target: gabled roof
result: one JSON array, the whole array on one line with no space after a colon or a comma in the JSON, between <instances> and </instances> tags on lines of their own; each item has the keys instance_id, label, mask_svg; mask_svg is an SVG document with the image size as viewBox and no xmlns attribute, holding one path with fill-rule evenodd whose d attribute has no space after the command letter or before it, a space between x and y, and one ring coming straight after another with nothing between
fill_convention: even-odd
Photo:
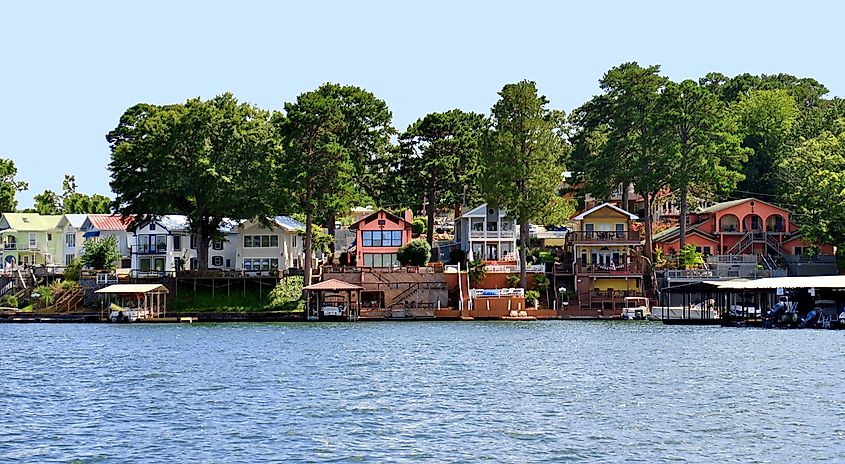
<instances>
[{"instance_id":1,"label":"gabled roof","mask_svg":"<svg viewBox=\"0 0 845 464\"><path fill-rule=\"evenodd\" d=\"M636 215L624 210L610 203L605 202L590 209L574 217L573 220L583 220L587 216L601 209L606 207L611 209L623 215L627 216L630 220L636 220L640 218Z\"/></svg>"},{"instance_id":2,"label":"gabled roof","mask_svg":"<svg viewBox=\"0 0 845 464\"><path fill-rule=\"evenodd\" d=\"M701 214L714 213L739 205L748 202L753 201L757 203L762 203L777 209L783 210L788 212L788 210L778 206L759 199L749 197L744 199L734 200L718 203L703 209L696 214Z\"/></svg>"},{"instance_id":3,"label":"gabled roof","mask_svg":"<svg viewBox=\"0 0 845 464\"><path fill-rule=\"evenodd\" d=\"M407 227L412 226L405 219L399 216L393 214L383 209L380 209L374 213L367 216L363 218L349 226L349 230L357 230L359 224L372 222L372 221L377 219L380 213L384 213L386 218L398 224L403 224Z\"/></svg>"},{"instance_id":4,"label":"gabled roof","mask_svg":"<svg viewBox=\"0 0 845 464\"><path fill-rule=\"evenodd\" d=\"M280 227L289 231L295 231L301 229L305 229L306 225L288 216L277 216L273 218Z\"/></svg>"},{"instance_id":5,"label":"gabled roof","mask_svg":"<svg viewBox=\"0 0 845 464\"><path fill-rule=\"evenodd\" d=\"M100 231L126 231L128 227L132 225L134 218L130 216L124 219L120 214L88 214L86 222L90 223L92 227Z\"/></svg>"},{"instance_id":6,"label":"gabled roof","mask_svg":"<svg viewBox=\"0 0 845 464\"><path fill-rule=\"evenodd\" d=\"M64 217L70 226L76 228L81 228L86 219L88 215L86 214L65 214Z\"/></svg>"},{"instance_id":7,"label":"gabled roof","mask_svg":"<svg viewBox=\"0 0 845 464\"><path fill-rule=\"evenodd\" d=\"M653 236L652 240L655 242L664 242L674 240L680 236L680 230L679 226L674 226ZM700 226L704 225L707 221L687 226L686 233L698 235L708 239L713 240L713 238L709 233L699 230Z\"/></svg>"},{"instance_id":8,"label":"gabled roof","mask_svg":"<svg viewBox=\"0 0 845 464\"><path fill-rule=\"evenodd\" d=\"M62 215L41 215L37 213L3 213L2 216L8 224L10 228L19 231L43 231L55 229L62 218Z\"/></svg>"},{"instance_id":9,"label":"gabled roof","mask_svg":"<svg viewBox=\"0 0 845 464\"><path fill-rule=\"evenodd\" d=\"M487 217L488 204L486 203L474 208L461 215L460 218L469 217ZM499 208L499 217L506 217L506 210L503 208Z\"/></svg>"},{"instance_id":10,"label":"gabled roof","mask_svg":"<svg viewBox=\"0 0 845 464\"><path fill-rule=\"evenodd\" d=\"M330 279L325 281L310 285L303 288L305 290L326 290L330 291L349 290L362 290L363 287L346 282L335 279Z\"/></svg>"}]
</instances>

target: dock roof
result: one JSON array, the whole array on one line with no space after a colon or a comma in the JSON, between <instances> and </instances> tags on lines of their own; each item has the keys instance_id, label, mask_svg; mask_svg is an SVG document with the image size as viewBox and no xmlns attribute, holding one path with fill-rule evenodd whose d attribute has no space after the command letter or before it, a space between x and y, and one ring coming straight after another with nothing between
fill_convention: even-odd
<instances>
[{"instance_id":1,"label":"dock roof","mask_svg":"<svg viewBox=\"0 0 845 464\"><path fill-rule=\"evenodd\" d=\"M304 290L322 291L323 290L333 291L346 290L363 290L363 287L353 284L336 279L330 279L325 281L314 284L304 287Z\"/></svg>"},{"instance_id":2,"label":"dock roof","mask_svg":"<svg viewBox=\"0 0 845 464\"><path fill-rule=\"evenodd\" d=\"M784 277L777 277L748 280L712 281L706 283L721 289L766 289L789 288L838 288L845 289L845 275L828 275L824 276Z\"/></svg>"},{"instance_id":3,"label":"dock roof","mask_svg":"<svg viewBox=\"0 0 845 464\"><path fill-rule=\"evenodd\" d=\"M161 284L115 284L95 291L94 293L101 294L131 294L142 293L161 292L168 293L167 288Z\"/></svg>"}]
</instances>

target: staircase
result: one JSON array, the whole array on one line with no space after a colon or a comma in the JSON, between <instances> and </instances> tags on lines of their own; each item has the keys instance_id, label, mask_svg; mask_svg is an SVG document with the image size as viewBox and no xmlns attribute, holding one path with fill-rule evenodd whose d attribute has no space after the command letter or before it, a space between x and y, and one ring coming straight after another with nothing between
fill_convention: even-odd
<instances>
[{"instance_id":1,"label":"staircase","mask_svg":"<svg viewBox=\"0 0 845 464\"><path fill-rule=\"evenodd\" d=\"M70 289L65 291L49 306L45 308L45 312L68 312L81 306L85 295L85 290L81 288L77 288L75 289Z\"/></svg>"},{"instance_id":2,"label":"staircase","mask_svg":"<svg viewBox=\"0 0 845 464\"><path fill-rule=\"evenodd\" d=\"M411 285L394 298L392 303L387 308L402 307L406 307L408 301L411 297L415 295L419 288L419 283Z\"/></svg>"},{"instance_id":3,"label":"staircase","mask_svg":"<svg viewBox=\"0 0 845 464\"><path fill-rule=\"evenodd\" d=\"M382 275L382 273L378 271L373 268L367 268L370 275L371 275L376 278L376 280L380 281L382 283L391 283L390 279Z\"/></svg>"},{"instance_id":4,"label":"staircase","mask_svg":"<svg viewBox=\"0 0 845 464\"><path fill-rule=\"evenodd\" d=\"M753 243L753 232L748 232L735 244L723 254L727 255L731 255L746 254L744 253Z\"/></svg>"}]
</instances>

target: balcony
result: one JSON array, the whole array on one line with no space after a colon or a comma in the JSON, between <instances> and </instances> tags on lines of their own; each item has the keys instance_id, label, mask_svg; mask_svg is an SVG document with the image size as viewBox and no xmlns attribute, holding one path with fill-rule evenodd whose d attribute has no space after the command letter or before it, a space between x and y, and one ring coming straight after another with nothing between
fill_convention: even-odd
<instances>
[{"instance_id":1,"label":"balcony","mask_svg":"<svg viewBox=\"0 0 845 464\"><path fill-rule=\"evenodd\" d=\"M480 231L474 230L470 232L470 239L511 239L515 237L515 233L513 230L491 231Z\"/></svg>"},{"instance_id":2,"label":"balcony","mask_svg":"<svg viewBox=\"0 0 845 464\"><path fill-rule=\"evenodd\" d=\"M132 252L135 254L163 254L167 252L167 247L163 244L158 245L158 246L147 243L140 243L132 247Z\"/></svg>"},{"instance_id":3,"label":"balcony","mask_svg":"<svg viewBox=\"0 0 845 464\"><path fill-rule=\"evenodd\" d=\"M17 250L17 246L16 243L4 243L3 245L3 249L8 251L11 250Z\"/></svg>"},{"instance_id":4,"label":"balcony","mask_svg":"<svg viewBox=\"0 0 845 464\"><path fill-rule=\"evenodd\" d=\"M569 233L570 241L573 243L581 244L604 243L631 244L636 244L642 240L638 231L578 231Z\"/></svg>"},{"instance_id":5,"label":"balcony","mask_svg":"<svg viewBox=\"0 0 845 464\"><path fill-rule=\"evenodd\" d=\"M642 275L643 271L643 267L638 263L616 264L612 263L608 264L589 264L585 265L578 263L576 266L576 274L593 275L607 275L611 276L624 275Z\"/></svg>"}]
</instances>

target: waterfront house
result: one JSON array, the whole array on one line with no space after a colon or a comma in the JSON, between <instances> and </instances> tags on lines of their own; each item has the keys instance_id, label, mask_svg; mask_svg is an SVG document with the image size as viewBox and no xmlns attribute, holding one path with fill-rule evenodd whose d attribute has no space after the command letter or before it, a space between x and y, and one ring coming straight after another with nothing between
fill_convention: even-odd
<instances>
[{"instance_id":1,"label":"waterfront house","mask_svg":"<svg viewBox=\"0 0 845 464\"><path fill-rule=\"evenodd\" d=\"M5 267L12 267L16 265L32 266L37 265L56 265L62 262L63 244L62 228L58 225L63 216L57 215L41 215L37 213L3 213L0 217L0 235L3 245L3 262Z\"/></svg>"},{"instance_id":2,"label":"waterfront house","mask_svg":"<svg viewBox=\"0 0 845 464\"><path fill-rule=\"evenodd\" d=\"M305 230L306 225L287 216L278 216L268 219L270 227L262 222L252 220L242 222L237 229L238 236L236 240L235 257L235 268L246 272L255 271L288 271L292 269L301 269L304 265L305 256L304 249L304 238L299 235L300 230ZM314 253L312 266L316 266L321 254Z\"/></svg>"},{"instance_id":3,"label":"waterfront house","mask_svg":"<svg viewBox=\"0 0 845 464\"><path fill-rule=\"evenodd\" d=\"M516 261L516 224L514 218L507 216L506 210L502 208L496 208L483 204L461 215L455 222L455 239L459 248L468 254L471 252L474 259L493 261Z\"/></svg>"},{"instance_id":4,"label":"waterfront house","mask_svg":"<svg viewBox=\"0 0 845 464\"><path fill-rule=\"evenodd\" d=\"M642 296L642 283L644 268L641 256L642 247L640 234L631 226L638 217L611 203L603 203L590 208L573 218L573 231L567 235L567 245L570 249L571 263L561 263L559 275L563 280L561 286L574 289L578 302L577 308L570 304L571 316L592 317L620 317L625 297Z\"/></svg>"},{"instance_id":5,"label":"waterfront house","mask_svg":"<svg viewBox=\"0 0 845 464\"><path fill-rule=\"evenodd\" d=\"M85 243L102 239L112 236L116 237L118 248L121 257L118 267L124 269L131 268L131 256L130 247L134 240L133 234L129 229L133 224L135 218L131 217L125 218L118 214L88 214L82 225L83 237Z\"/></svg>"},{"instance_id":6,"label":"waterfront house","mask_svg":"<svg viewBox=\"0 0 845 464\"><path fill-rule=\"evenodd\" d=\"M188 218L183 215L165 215L138 223L133 229L134 238L131 250L133 272L138 276L147 276L169 274L179 271L197 268L197 252L196 239L190 230ZM218 238L213 239L209 245L208 256L208 269L233 270L237 245L237 228L240 222L226 219L222 224Z\"/></svg>"},{"instance_id":7,"label":"waterfront house","mask_svg":"<svg viewBox=\"0 0 845 464\"><path fill-rule=\"evenodd\" d=\"M358 267L393 267L399 265L397 258L398 248L410 242L412 238L412 229L413 215L410 210L406 210L403 217L398 216L381 209L352 224L349 228L356 232L356 242L355 250Z\"/></svg>"},{"instance_id":8,"label":"waterfront house","mask_svg":"<svg viewBox=\"0 0 845 464\"><path fill-rule=\"evenodd\" d=\"M62 230L63 240L63 265L66 266L76 259L80 259L84 248L84 240L82 227L87 217L87 214L66 214L61 217L57 227Z\"/></svg>"}]
</instances>

